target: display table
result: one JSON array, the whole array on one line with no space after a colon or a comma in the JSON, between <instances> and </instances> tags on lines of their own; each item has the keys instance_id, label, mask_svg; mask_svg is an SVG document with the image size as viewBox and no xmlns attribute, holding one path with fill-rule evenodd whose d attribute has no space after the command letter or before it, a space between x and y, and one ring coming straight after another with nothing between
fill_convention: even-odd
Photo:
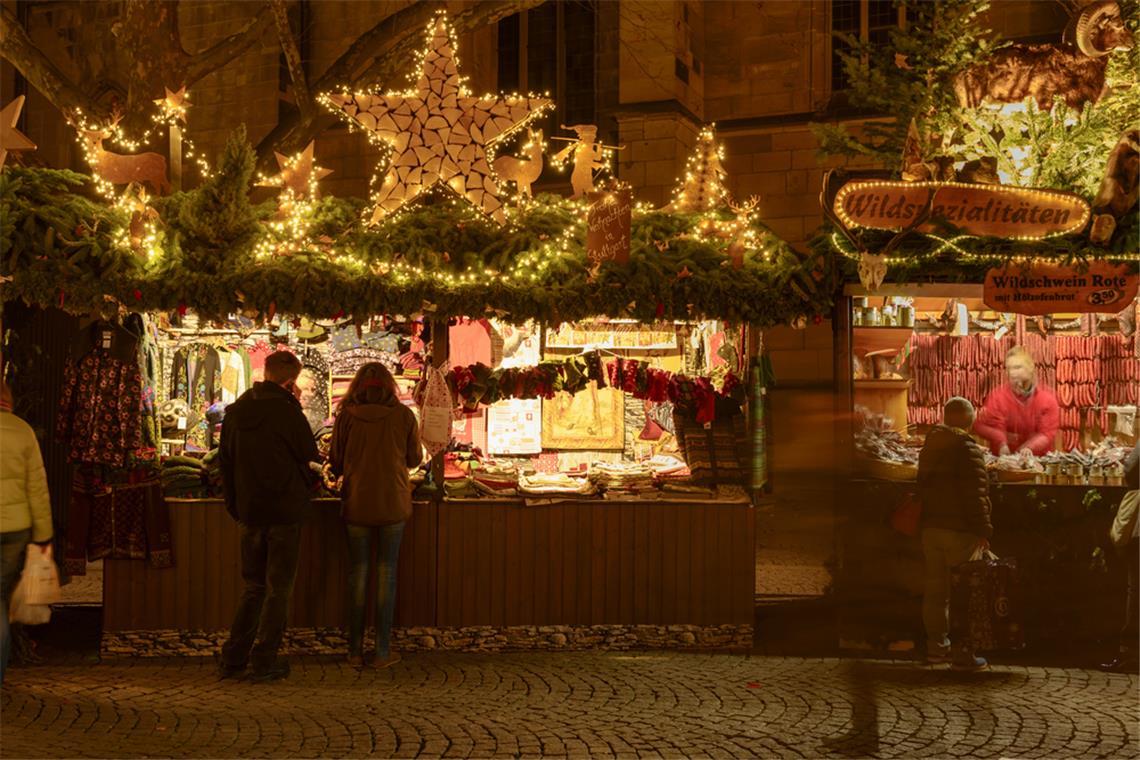
<instances>
[{"instance_id":1,"label":"display table","mask_svg":"<svg viewBox=\"0 0 1140 760\"><path fill-rule=\"evenodd\" d=\"M541 626L736 626L750 632L753 618L755 513L749 501L611 500L576 498L536 504L519 499L444 500L440 503L418 503L406 528L400 554L396 626L403 629ZM104 633L155 630L220 631L228 628L241 593L239 530L219 500L170 500L176 566L159 570L142 561L112 560L105 561ZM340 628L345 620L346 546L336 500L318 501L317 516L304 527L298 575L289 618L291 628Z\"/></svg>"},{"instance_id":2,"label":"display table","mask_svg":"<svg viewBox=\"0 0 1140 760\"><path fill-rule=\"evenodd\" d=\"M1122 624L1125 569L1106 538L1116 507L1126 490L1120 486L1046 485L1031 483L996 483L991 489L993 536L991 547L998 556L1017 559L1020 572L1027 649L1101 645L1114 640ZM904 536L890 528L890 515L906 494L914 491L915 483L854 478L837 526L839 554L835 577L841 643L851 648L902 649L923 640L921 601L923 589L923 565L920 538Z\"/></svg>"}]
</instances>

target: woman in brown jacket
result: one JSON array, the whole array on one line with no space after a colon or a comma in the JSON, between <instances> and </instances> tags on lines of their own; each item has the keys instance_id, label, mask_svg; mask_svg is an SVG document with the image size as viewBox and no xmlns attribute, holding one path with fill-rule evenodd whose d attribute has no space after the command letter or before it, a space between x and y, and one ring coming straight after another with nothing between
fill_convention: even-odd
<instances>
[{"instance_id":1,"label":"woman in brown jacket","mask_svg":"<svg viewBox=\"0 0 1140 760\"><path fill-rule=\"evenodd\" d=\"M350 558L348 648L350 665L362 666L366 591L370 553L373 547L379 547L375 579L376 595L376 667L388 667L400 659L390 651L390 634L395 604L397 561L405 522L411 515L411 487L408 470L421 464L422 454L417 421L413 412L399 401L396 383L388 369L380 363L369 363L360 368L339 405L330 448L330 465L335 476L342 476L342 514L346 522Z\"/></svg>"}]
</instances>

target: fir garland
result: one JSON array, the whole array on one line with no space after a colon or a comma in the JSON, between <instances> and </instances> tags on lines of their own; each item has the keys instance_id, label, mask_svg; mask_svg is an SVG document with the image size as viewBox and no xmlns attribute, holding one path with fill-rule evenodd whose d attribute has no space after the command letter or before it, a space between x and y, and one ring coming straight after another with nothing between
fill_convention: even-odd
<instances>
[{"instance_id":1,"label":"fir garland","mask_svg":"<svg viewBox=\"0 0 1140 760\"><path fill-rule=\"evenodd\" d=\"M258 243L274 235L270 223L277 203L250 204L248 196L253 154L242 132L229 141L217 172L198 189L150 201L158 213L156 254L148 259L120 241L131 214L83 192L90 179L74 172L8 167L0 177L3 297L43 306L58 306L73 312L112 313L123 307L133 310L193 309L211 319L239 311L255 318L282 312L319 319L348 315L360 319L376 314L479 316L492 313L511 320L535 319L552 324L600 315L645 320L715 317L767 326L827 313L832 304L832 273L821 256L802 257L758 222L754 224L760 250L748 251L742 269L733 269L725 252L731 240L694 234L702 215L643 211L633 217L631 258L627 265L605 264L593 276L587 269L585 215L582 205L557 196L541 195L519 210L513 224L503 229L455 202L416 206L374 230L362 226L363 200L327 197L313 204L305 245L298 249L286 240L287 255L257 258Z\"/></svg>"}]
</instances>

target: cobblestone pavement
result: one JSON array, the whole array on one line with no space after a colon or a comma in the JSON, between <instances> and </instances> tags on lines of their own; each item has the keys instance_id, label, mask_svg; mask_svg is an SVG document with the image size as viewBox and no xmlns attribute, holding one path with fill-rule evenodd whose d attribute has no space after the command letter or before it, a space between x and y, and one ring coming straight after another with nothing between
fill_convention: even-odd
<instances>
[{"instance_id":1,"label":"cobblestone pavement","mask_svg":"<svg viewBox=\"0 0 1140 760\"><path fill-rule=\"evenodd\" d=\"M54 665L11 670L3 690L0 743L2 757L99 757L538 756L654 756L1111 757L1140 757L1137 677L1067 669L1004 667L969 675L900 662L667 653L467 654L413 654L389 670L358 672L341 663L315 658L297 660L289 680L268 685L216 680L211 660L136 660L93 665Z\"/></svg>"}]
</instances>

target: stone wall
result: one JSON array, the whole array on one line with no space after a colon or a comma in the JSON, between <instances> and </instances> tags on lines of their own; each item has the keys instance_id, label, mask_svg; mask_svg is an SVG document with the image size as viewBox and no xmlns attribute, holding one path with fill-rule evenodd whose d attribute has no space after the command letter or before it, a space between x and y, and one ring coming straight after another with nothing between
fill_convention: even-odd
<instances>
[{"instance_id":1,"label":"stone wall","mask_svg":"<svg viewBox=\"0 0 1140 760\"><path fill-rule=\"evenodd\" d=\"M698 626L694 625L596 625L592 626L537 626L442 628L422 627L393 629L392 649L402 652L442 650L473 652L606 650L615 651L642 649L686 649L716 651L748 651L752 648L753 629L751 625ZM101 657L108 658L192 656L211 656L218 652L227 634L221 631L127 631L102 634ZM335 628L287 629L282 648L284 655L344 655L347 651L347 641L342 630ZM372 639L366 636L365 651L373 647Z\"/></svg>"}]
</instances>

